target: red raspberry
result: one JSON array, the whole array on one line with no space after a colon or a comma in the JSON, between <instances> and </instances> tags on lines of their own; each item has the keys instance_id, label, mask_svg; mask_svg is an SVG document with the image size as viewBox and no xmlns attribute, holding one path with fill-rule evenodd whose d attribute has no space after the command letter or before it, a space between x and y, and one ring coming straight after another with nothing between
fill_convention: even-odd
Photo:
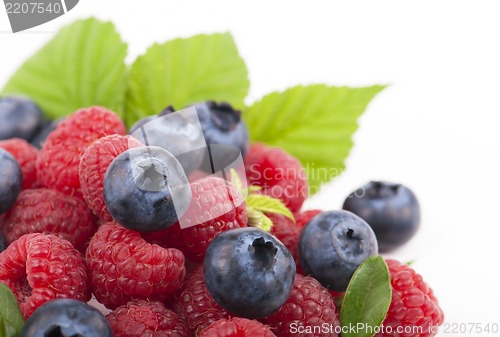
<instances>
[{"instance_id":1,"label":"red raspberry","mask_svg":"<svg viewBox=\"0 0 500 337\"><path fill-rule=\"evenodd\" d=\"M192 197L189 207L185 214L181 217L180 222L186 227L181 229L179 222L175 224L166 230L157 233L156 235L164 236L164 241L167 246L174 247L182 250L187 257L196 262L202 261L205 253L211 241L219 234L224 231L235 228L246 227L248 219L245 202L243 200L241 195L231 183L223 179L215 177L208 177L191 183ZM200 218L204 220L211 219L198 224ZM147 237L151 238L152 234Z\"/></svg>"},{"instance_id":2,"label":"red raspberry","mask_svg":"<svg viewBox=\"0 0 500 337\"><path fill-rule=\"evenodd\" d=\"M154 301L138 300L129 302L125 305L120 306L108 315L107 319L111 326L115 336L120 337L165 337L169 336L182 337L189 337L189 330L185 322L180 319L177 314L167 309L162 302Z\"/></svg>"},{"instance_id":3,"label":"red raspberry","mask_svg":"<svg viewBox=\"0 0 500 337\"><path fill-rule=\"evenodd\" d=\"M257 321L237 317L229 319L222 319L213 323L208 327L201 331L198 337L276 337L276 335L267 327Z\"/></svg>"},{"instance_id":4,"label":"red raspberry","mask_svg":"<svg viewBox=\"0 0 500 337\"><path fill-rule=\"evenodd\" d=\"M137 140L130 136L125 136L114 134L99 139L90 145L82 154L79 166L79 177L83 196L89 207L104 223L113 220L104 202L103 190L104 176L112 161L120 154L130 148L144 146Z\"/></svg>"},{"instance_id":5,"label":"red raspberry","mask_svg":"<svg viewBox=\"0 0 500 337\"><path fill-rule=\"evenodd\" d=\"M48 189L42 188L22 191L13 207L6 213L0 217L7 243L11 243L25 234L32 233L44 233L53 234L67 240L76 248L81 252L85 252L85 248L88 241L95 232L97 228L97 224L93 215L84 202L77 198L68 196L60 192Z\"/></svg>"},{"instance_id":6,"label":"red raspberry","mask_svg":"<svg viewBox=\"0 0 500 337\"><path fill-rule=\"evenodd\" d=\"M11 139L5 140L0 141L0 147L12 154L18 162L21 168L23 175L23 181L22 188L23 190L36 187L40 184L37 180L36 165L38 154L38 150L33 146L23 139L15 138Z\"/></svg>"},{"instance_id":7,"label":"red raspberry","mask_svg":"<svg viewBox=\"0 0 500 337\"><path fill-rule=\"evenodd\" d=\"M38 307L47 302L56 298L71 298L83 301L90 301L91 294L84 262L79 252L73 248L70 242L53 235L35 233L25 235L15 241L4 251L0 255L0 281L11 289L19 302L24 318L28 318Z\"/></svg>"},{"instance_id":8,"label":"red raspberry","mask_svg":"<svg viewBox=\"0 0 500 337\"><path fill-rule=\"evenodd\" d=\"M37 162L37 172L38 178L44 186L58 190L68 195L74 195L82 198L80 183L78 172L80 160L80 156L87 147L96 140L107 135L114 134L125 134L126 131L123 123L115 113L102 107L92 107L79 110L66 118L48 137L46 142L40 152Z\"/></svg>"},{"instance_id":9,"label":"red raspberry","mask_svg":"<svg viewBox=\"0 0 500 337\"><path fill-rule=\"evenodd\" d=\"M175 294L171 303L171 306L177 314L186 321L191 332L191 336L198 336L200 331L219 319L229 318L230 314L216 303L212 296L209 294L205 284L204 277L203 267L201 266L188 276L187 276L180 289Z\"/></svg>"},{"instance_id":10,"label":"red raspberry","mask_svg":"<svg viewBox=\"0 0 500 337\"><path fill-rule=\"evenodd\" d=\"M435 327L441 325L444 319L444 315L432 291L423 280L422 276L417 273L410 267L395 260L388 259L386 262L388 266L391 277L392 293L392 298L390 307L386 317L383 322L385 329L376 335L376 337L427 337L434 336L435 332L429 327ZM405 333L397 333L397 329L405 331ZM392 333L388 332L392 327ZM414 329L414 333L408 332Z\"/></svg>"},{"instance_id":11,"label":"red raspberry","mask_svg":"<svg viewBox=\"0 0 500 337\"><path fill-rule=\"evenodd\" d=\"M299 227L302 228L313 218L317 215L323 212L322 210L308 210L306 211L300 212L296 214L295 215L296 222Z\"/></svg>"},{"instance_id":12,"label":"red raspberry","mask_svg":"<svg viewBox=\"0 0 500 337\"><path fill-rule=\"evenodd\" d=\"M277 214L265 214L272 220L273 224L270 232L284 244L293 256L295 261L298 262L298 241L301 229L298 225L288 218L283 215Z\"/></svg>"},{"instance_id":13,"label":"red raspberry","mask_svg":"<svg viewBox=\"0 0 500 337\"><path fill-rule=\"evenodd\" d=\"M91 276L91 283L94 294L97 300L108 308L113 309L125 304L133 299L147 299L163 301L169 298L180 286L186 273L183 254L177 249L165 249L157 245L151 245L141 238L138 232L126 229L115 223L109 222L100 227L89 243L86 254Z\"/></svg>"},{"instance_id":14,"label":"red raspberry","mask_svg":"<svg viewBox=\"0 0 500 337\"><path fill-rule=\"evenodd\" d=\"M340 325L336 306L333 299L325 288L323 288L319 282L313 278L297 274L294 283L290 296L283 306L274 314L260 321L265 324L269 325L276 334L281 337L298 337L302 336L315 337L335 337L338 335L336 330ZM300 334L292 329L294 323L299 327L319 327L320 330L326 324L329 328L329 332L307 334L307 330Z\"/></svg>"},{"instance_id":15,"label":"red raspberry","mask_svg":"<svg viewBox=\"0 0 500 337\"><path fill-rule=\"evenodd\" d=\"M281 199L292 212L298 212L301 208L308 195L308 181L301 163L294 157L282 149L270 147L258 143L252 145L245 159L245 168L249 185L261 186L263 189L260 193L276 198Z\"/></svg>"}]
</instances>

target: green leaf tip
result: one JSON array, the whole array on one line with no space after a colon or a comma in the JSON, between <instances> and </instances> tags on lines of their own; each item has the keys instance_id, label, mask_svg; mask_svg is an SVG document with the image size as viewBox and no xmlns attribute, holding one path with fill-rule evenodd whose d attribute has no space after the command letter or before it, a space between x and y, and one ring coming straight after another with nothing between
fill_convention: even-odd
<instances>
[{"instance_id":1,"label":"green leaf tip","mask_svg":"<svg viewBox=\"0 0 500 337\"><path fill-rule=\"evenodd\" d=\"M372 256L365 260L356 270L353 275L346 291L340 315L341 323L343 327L343 337L370 337L374 336L378 328L385 318L391 302L392 290L389 271L384 259L380 256ZM354 333L350 328L351 326L358 327Z\"/></svg>"},{"instance_id":2,"label":"green leaf tip","mask_svg":"<svg viewBox=\"0 0 500 337\"><path fill-rule=\"evenodd\" d=\"M22 315L17 301L11 290L6 286L0 282L0 337L14 337L19 336L22 329L24 325L24 320Z\"/></svg>"},{"instance_id":3,"label":"green leaf tip","mask_svg":"<svg viewBox=\"0 0 500 337\"><path fill-rule=\"evenodd\" d=\"M263 213L279 214L285 216L294 222L296 221L292 213L285 205L280 199L273 198L268 196L257 194L249 194L246 200L247 207L250 207L255 210L259 211Z\"/></svg>"}]
</instances>

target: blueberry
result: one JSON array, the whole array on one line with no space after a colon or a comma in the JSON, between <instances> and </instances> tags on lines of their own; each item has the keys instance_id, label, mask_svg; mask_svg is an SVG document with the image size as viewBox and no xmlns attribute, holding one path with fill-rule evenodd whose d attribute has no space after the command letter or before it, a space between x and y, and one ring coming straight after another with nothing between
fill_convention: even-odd
<instances>
[{"instance_id":1,"label":"blueberry","mask_svg":"<svg viewBox=\"0 0 500 337\"><path fill-rule=\"evenodd\" d=\"M21 332L21 337L61 337L65 336L92 337L113 337L112 329L106 319L99 310L83 302L72 299L55 299L40 306L27 320Z\"/></svg>"},{"instance_id":2,"label":"blueberry","mask_svg":"<svg viewBox=\"0 0 500 337\"><path fill-rule=\"evenodd\" d=\"M143 143L147 145L163 147L175 156L179 160L187 175L200 168L204 155L206 145L195 109L188 109L173 113L175 111L170 105L158 115L146 117L140 120L130 128L129 134Z\"/></svg>"},{"instance_id":3,"label":"blueberry","mask_svg":"<svg viewBox=\"0 0 500 337\"><path fill-rule=\"evenodd\" d=\"M295 276L296 268L292 255L280 241L270 234L257 228L248 227L228 230L220 234L211 242L204 259L204 273L207 289L219 305L235 315L252 319L266 317L277 311L287 300L292 288Z\"/></svg>"},{"instance_id":4,"label":"blueberry","mask_svg":"<svg viewBox=\"0 0 500 337\"><path fill-rule=\"evenodd\" d=\"M29 141L38 133L42 126L44 121L43 114L39 107L32 101L26 98L13 96L5 96L0 98L0 140L8 139L17 137Z\"/></svg>"},{"instance_id":5,"label":"blueberry","mask_svg":"<svg viewBox=\"0 0 500 337\"><path fill-rule=\"evenodd\" d=\"M356 215L346 211L325 211L314 217L303 229L299 237L298 252L300 263L305 273L315 278L326 288L339 292L345 291L350 280L355 270L366 258L376 254L378 249L375 234L367 223Z\"/></svg>"},{"instance_id":6,"label":"blueberry","mask_svg":"<svg viewBox=\"0 0 500 337\"><path fill-rule=\"evenodd\" d=\"M57 128L57 126L66 118L59 118L59 119L51 121L46 122L42 128L35 136L31 141L30 143L34 146L39 149L41 149L43 145L46 141L49 134Z\"/></svg>"},{"instance_id":7,"label":"blueberry","mask_svg":"<svg viewBox=\"0 0 500 337\"><path fill-rule=\"evenodd\" d=\"M365 220L372 227L377 237L380 252L386 252L399 247L410 240L418 230L420 223L420 208L419 203L414 193L408 188L400 184L386 182L372 181L352 192L345 201L343 205L343 209L353 212Z\"/></svg>"},{"instance_id":8,"label":"blueberry","mask_svg":"<svg viewBox=\"0 0 500 337\"><path fill-rule=\"evenodd\" d=\"M133 148L122 153L114 159L104 175L104 197L106 205L110 213L117 222L128 229L144 232L157 231L168 227L175 223L182 214L187 210L191 197L191 191L184 171L178 160L166 150L160 147L152 146Z\"/></svg>"},{"instance_id":9,"label":"blueberry","mask_svg":"<svg viewBox=\"0 0 500 337\"><path fill-rule=\"evenodd\" d=\"M16 159L8 152L0 148L0 214L9 210L16 201L18 196L21 191L23 178L20 166Z\"/></svg>"},{"instance_id":10,"label":"blueberry","mask_svg":"<svg viewBox=\"0 0 500 337\"><path fill-rule=\"evenodd\" d=\"M208 101L201 103L195 104L203 133L210 152L205 155L204 161L201 167L205 172L219 171L231 165L237 159L240 154L244 159L249 147L249 140L247 128L241 118L241 112L233 108L230 104L223 102L219 104L213 101Z\"/></svg>"},{"instance_id":11,"label":"blueberry","mask_svg":"<svg viewBox=\"0 0 500 337\"><path fill-rule=\"evenodd\" d=\"M4 251L6 248L5 238L4 237L2 233L0 231L0 252Z\"/></svg>"}]
</instances>

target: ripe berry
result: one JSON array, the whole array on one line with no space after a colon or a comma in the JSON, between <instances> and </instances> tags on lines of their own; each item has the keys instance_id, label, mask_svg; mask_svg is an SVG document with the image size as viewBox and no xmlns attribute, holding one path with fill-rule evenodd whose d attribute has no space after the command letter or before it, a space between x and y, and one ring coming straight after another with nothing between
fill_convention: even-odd
<instances>
[{"instance_id":1,"label":"ripe berry","mask_svg":"<svg viewBox=\"0 0 500 337\"><path fill-rule=\"evenodd\" d=\"M249 184L262 187L261 193L276 198L281 199L292 212L299 212L308 194L308 185L307 178L301 164L296 158L279 148L269 147L263 144L253 144L250 148L249 152L245 159L245 168Z\"/></svg>"},{"instance_id":2,"label":"ripe berry","mask_svg":"<svg viewBox=\"0 0 500 337\"><path fill-rule=\"evenodd\" d=\"M54 299L39 307L26 322L21 332L21 337L77 336L80 337L113 337L113 333L109 324L106 319L99 310L87 304L77 300L69 299Z\"/></svg>"},{"instance_id":3,"label":"ripe berry","mask_svg":"<svg viewBox=\"0 0 500 337\"><path fill-rule=\"evenodd\" d=\"M55 189L68 195L76 196L83 198L81 192L79 176L78 174L79 170L80 156L86 148L96 140L104 136L112 134L125 134L125 126L118 116L113 112L101 107L90 107L78 111L70 115L48 136L47 141L39 153L37 164L37 172L38 178L43 185L50 188Z\"/></svg>"},{"instance_id":4,"label":"ripe berry","mask_svg":"<svg viewBox=\"0 0 500 337\"><path fill-rule=\"evenodd\" d=\"M270 233L273 235L283 243L292 255L296 263L298 259L298 241L301 229L297 224L287 217L283 215L279 214L266 214L273 223Z\"/></svg>"},{"instance_id":5,"label":"ripe berry","mask_svg":"<svg viewBox=\"0 0 500 337\"><path fill-rule=\"evenodd\" d=\"M21 138L30 141L37 133L41 129L43 122L43 114L39 107L32 101L23 97L9 96L0 97L0 140L15 138Z\"/></svg>"},{"instance_id":6,"label":"ripe berry","mask_svg":"<svg viewBox=\"0 0 500 337\"><path fill-rule=\"evenodd\" d=\"M408 241L414 236L418 229L420 224L420 207L417 199L414 193L408 188L400 184L384 182L372 181L351 193L344 202L343 209L350 211L364 219L372 228L376 234L380 251L387 251L392 250L402 245Z\"/></svg>"},{"instance_id":7,"label":"ripe berry","mask_svg":"<svg viewBox=\"0 0 500 337\"><path fill-rule=\"evenodd\" d=\"M34 233L47 233L56 235L67 240L76 248L81 252L85 252L85 248L88 241L97 229L97 225L93 215L86 205L81 199L68 196L60 192L44 188L39 189L30 189L22 191L13 207L6 213L0 217L1 224L8 243L11 243L25 234Z\"/></svg>"},{"instance_id":8,"label":"ripe berry","mask_svg":"<svg viewBox=\"0 0 500 337\"><path fill-rule=\"evenodd\" d=\"M177 314L166 308L163 303L156 301L137 300L128 302L128 303L117 308L106 317L109 322L116 337L141 337L145 336L158 337L164 336L189 337L189 330L186 324Z\"/></svg>"},{"instance_id":9,"label":"ripe berry","mask_svg":"<svg viewBox=\"0 0 500 337\"><path fill-rule=\"evenodd\" d=\"M375 337L391 337L395 336L414 337L429 337L435 335L436 327L442 324L444 319L443 313L433 292L424 281L421 276L408 266L397 261L393 260L386 260L390 272L392 289L392 298L388 313L382 324L386 327L385 331L389 332L391 327L393 333L379 333ZM409 332L405 334L395 335L394 333L398 329ZM418 333L418 329L413 329L410 327L421 327L422 333ZM408 331L415 331L413 334ZM429 328L434 327L434 329Z\"/></svg>"},{"instance_id":10,"label":"ripe berry","mask_svg":"<svg viewBox=\"0 0 500 337\"><path fill-rule=\"evenodd\" d=\"M43 127L30 142L35 148L40 149L41 149L47 140L48 137L50 133L56 129L57 127L65 118L64 117L49 122L44 125Z\"/></svg>"},{"instance_id":11,"label":"ripe berry","mask_svg":"<svg viewBox=\"0 0 500 337\"><path fill-rule=\"evenodd\" d=\"M267 232L256 228L238 228L221 233L211 243L207 251L204 261L205 282L208 290L218 304L227 310L239 316L250 318L259 318L266 317L274 313L285 303L292 289L296 268L293 257L283 244Z\"/></svg>"},{"instance_id":12,"label":"ripe berry","mask_svg":"<svg viewBox=\"0 0 500 337\"><path fill-rule=\"evenodd\" d=\"M17 298L23 317L27 318L41 305L56 298L71 298L87 302L91 296L85 264L80 254L68 241L52 235L36 233L24 235L8 246L6 250L0 253L0 281L9 287Z\"/></svg>"},{"instance_id":13,"label":"ripe berry","mask_svg":"<svg viewBox=\"0 0 500 337\"><path fill-rule=\"evenodd\" d=\"M241 111L235 109L229 104L225 102L217 103L213 101L199 103L194 105L197 111L200 123L205 139L206 143L209 147L210 155L206 154L202 165L202 169L207 172L212 172L212 165L215 172L222 170L230 165L237 159L240 154L244 158L248 152L249 144L248 132L245 124L241 119Z\"/></svg>"},{"instance_id":14,"label":"ripe berry","mask_svg":"<svg viewBox=\"0 0 500 337\"><path fill-rule=\"evenodd\" d=\"M187 324L193 336L198 336L201 330L216 321L223 318L229 318L230 314L215 301L208 291L205 283L203 266L200 266L188 275L179 289L175 294L170 304L173 309Z\"/></svg>"},{"instance_id":15,"label":"ripe berry","mask_svg":"<svg viewBox=\"0 0 500 337\"><path fill-rule=\"evenodd\" d=\"M158 231L169 227L174 224L187 209L191 198L191 190L183 169L178 160L165 149L154 146L145 146L127 150L116 157L109 166L104 177L104 200L107 208L112 217L120 224L129 229L147 232Z\"/></svg>"},{"instance_id":16,"label":"ripe berry","mask_svg":"<svg viewBox=\"0 0 500 337\"><path fill-rule=\"evenodd\" d=\"M274 314L259 321L271 327L271 329L277 336L284 337L309 336L310 337L337 337L336 329L341 325L338 317L336 304L326 289L322 287L318 281L312 278L297 274L289 297L283 306ZM296 327L316 329L317 332L309 334L301 334L291 329L295 322ZM328 326L328 332L324 332L320 329L324 326Z\"/></svg>"},{"instance_id":17,"label":"ripe berry","mask_svg":"<svg viewBox=\"0 0 500 337\"><path fill-rule=\"evenodd\" d=\"M196 337L276 337L276 335L267 327L257 321L236 317L228 319L222 319L215 322L200 332L200 334Z\"/></svg>"},{"instance_id":18,"label":"ripe berry","mask_svg":"<svg viewBox=\"0 0 500 337\"><path fill-rule=\"evenodd\" d=\"M301 229L310 221L317 215L323 212L322 210L308 210L306 211L300 212L295 214L296 223Z\"/></svg>"},{"instance_id":19,"label":"ripe berry","mask_svg":"<svg viewBox=\"0 0 500 337\"><path fill-rule=\"evenodd\" d=\"M368 257L378 253L376 238L372 230L366 222L357 216L347 211L326 211L313 218L303 229L299 238L298 251L300 263L306 275L310 275L316 279L326 288L340 292L345 291L354 271Z\"/></svg>"},{"instance_id":20,"label":"ripe berry","mask_svg":"<svg viewBox=\"0 0 500 337\"><path fill-rule=\"evenodd\" d=\"M104 185L104 176L111 162L120 154L130 148L144 146L133 137L114 134L101 138L90 145L82 154L79 166L79 176L83 197L89 207L100 219L103 223L113 220L105 204L103 191Z\"/></svg>"},{"instance_id":21,"label":"ripe berry","mask_svg":"<svg viewBox=\"0 0 500 337\"><path fill-rule=\"evenodd\" d=\"M112 221L101 226L91 240L86 252L86 256L91 276L91 281L93 292L97 300L108 308L113 309L125 304L133 299L147 299L163 301L169 298L179 287L185 275L184 258L183 254L176 249L165 249L159 246L150 244L143 240L138 232L125 229Z\"/></svg>"},{"instance_id":22,"label":"ripe berry","mask_svg":"<svg viewBox=\"0 0 500 337\"><path fill-rule=\"evenodd\" d=\"M145 145L162 147L174 155L179 161L183 167L187 175L200 168L204 156L206 144L195 109L185 109L174 113L175 110L170 106L156 116L149 116L137 122L130 130L129 134L140 141Z\"/></svg>"},{"instance_id":23,"label":"ripe berry","mask_svg":"<svg viewBox=\"0 0 500 337\"><path fill-rule=\"evenodd\" d=\"M36 162L38 154L38 150L26 141L22 139L18 138L13 138L6 140L0 141L0 147L12 154L18 162L21 168L22 173L23 177L22 189L35 188L40 183L37 181L36 166Z\"/></svg>"},{"instance_id":24,"label":"ripe berry","mask_svg":"<svg viewBox=\"0 0 500 337\"><path fill-rule=\"evenodd\" d=\"M5 241L4 236L1 231L0 234L0 252L4 251L6 249L6 245Z\"/></svg>"},{"instance_id":25,"label":"ripe berry","mask_svg":"<svg viewBox=\"0 0 500 337\"><path fill-rule=\"evenodd\" d=\"M8 152L0 147L0 214L5 212L10 209L17 199L18 196L21 191L23 179L21 167L15 158Z\"/></svg>"}]
</instances>

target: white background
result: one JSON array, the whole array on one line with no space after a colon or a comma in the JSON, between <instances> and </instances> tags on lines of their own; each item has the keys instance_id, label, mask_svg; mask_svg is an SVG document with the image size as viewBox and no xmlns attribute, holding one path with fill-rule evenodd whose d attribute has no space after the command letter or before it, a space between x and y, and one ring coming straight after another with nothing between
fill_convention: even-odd
<instances>
[{"instance_id":1,"label":"white background","mask_svg":"<svg viewBox=\"0 0 500 337\"><path fill-rule=\"evenodd\" d=\"M24 33L11 34L6 15L2 9L0 19L0 86L21 62L52 36L58 27L79 17L95 16L113 20L129 46L129 63L153 42L202 33L231 31L248 66L252 84L249 103L269 92L297 84L324 82L329 84L359 86L375 84L391 84L372 103L360 121L360 128L355 137L355 146L347 163L347 171L306 204L310 208L337 209L351 190L372 179L382 179L405 183L413 189L420 199L423 211L423 225L416 238L403 248L390 255L403 261L415 260L414 266L431 286L439 299L449 323L500 322L499 258L500 162L500 5L495 1L301 1L165 1L81 0L80 5L63 17ZM474 336L479 334L468 333L461 336Z\"/></svg>"}]
</instances>

